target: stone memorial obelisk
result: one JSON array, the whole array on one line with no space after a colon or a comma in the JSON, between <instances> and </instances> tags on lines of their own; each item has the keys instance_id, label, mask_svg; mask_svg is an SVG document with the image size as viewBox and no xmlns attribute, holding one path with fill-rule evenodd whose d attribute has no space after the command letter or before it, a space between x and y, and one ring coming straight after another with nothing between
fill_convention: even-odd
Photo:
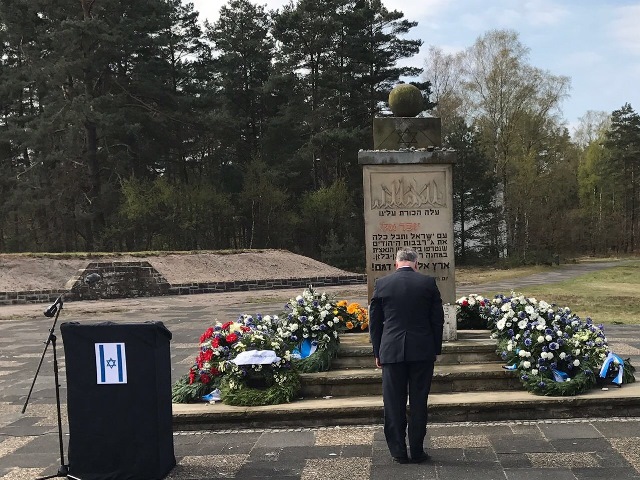
<instances>
[{"instance_id":1,"label":"stone memorial obelisk","mask_svg":"<svg viewBox=\"0 0 640 480\"><path fill-rule=\"evenodd\" d=\"M454 150L441 149L441 124L439 118L417 118L424 105L420 91L412 85L402 84L393 89L388 100L394 116L375 118L373 126L374 150L359 152L358 160L363 169L365 234L368 288L368 297L370 302L376 278L393 273L396 251L403 246L413 248L418 254L419 271L435 277L443 299L445 314L444 341L457 339L455 300L455 267L454 256L452 172L456 157Z\"/></svg>"}]
</instances>

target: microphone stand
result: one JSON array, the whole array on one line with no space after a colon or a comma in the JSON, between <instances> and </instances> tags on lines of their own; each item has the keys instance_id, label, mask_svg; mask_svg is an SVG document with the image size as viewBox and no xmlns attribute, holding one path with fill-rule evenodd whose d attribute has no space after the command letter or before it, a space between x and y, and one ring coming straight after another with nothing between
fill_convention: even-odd
<instances>
[{"instance_id":1,"label":"microphone stand","mask_svg":"<svg viewBox=\"0 0 640 480\"><path fill-rule=\"evenodd\" d=\"M55 387L57 414L57 421L60 458L60 465L56 474L51 475L38 478L37 480L43 480L60 477L65 477L74 480L82 480L77 477L69 476L69 466L65 464L63 440L61 410L59 374L56 346L56 336L54 332L57 321L64 302L63 295L60 295L55 301L44 313L45 316L54 318L35 374L25 402L21 412L24 415L36 382L37 378L48 348L50 344L52 345L53 357L53 364Z\"/></svg>"}]
</instances>

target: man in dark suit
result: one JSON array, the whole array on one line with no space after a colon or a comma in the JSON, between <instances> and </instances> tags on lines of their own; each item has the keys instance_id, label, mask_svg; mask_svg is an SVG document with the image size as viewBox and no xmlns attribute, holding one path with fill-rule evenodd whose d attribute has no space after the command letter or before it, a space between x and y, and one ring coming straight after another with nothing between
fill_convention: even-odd
<instances>
[{"instance_id":1,"label":"man in dark suit","mask_svg":"<svg viewBox=\"0 0 640 480\"><path fill-rule=\"evenodd\" d=\"M423 447L427 421L427 401L437 356L441 354L443 333L444 315L440 292L433 277L418 273L417 254L413 249L400 249L396 256L396 270L393 274L377 279L370 305L370 335L377 367L382 367L384 413L384 431L389 450L395 461L401 463L418 463L430 460ZM410 407L408 430L410 461L407 453L405 435L407 427L407 394Z\"/></svg>"}]
</instances>

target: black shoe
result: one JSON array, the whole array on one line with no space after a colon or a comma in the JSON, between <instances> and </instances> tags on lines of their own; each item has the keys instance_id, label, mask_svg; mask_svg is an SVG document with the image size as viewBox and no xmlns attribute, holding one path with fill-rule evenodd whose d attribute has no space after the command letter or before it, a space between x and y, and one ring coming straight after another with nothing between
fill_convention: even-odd
<instances>
[{"instance_id":1,"label":"black shoe","mask_svg":"<svg viewBox=\"0 0 640 480\"><path fill-rule=\"evenodd\" d=\"M414 463L424 463L429 462L431 461L431 457L424 451L422 452L416 456L412 455L411 462Z\"/></svg>"},{"instance_id":2,"label":"black shoe","mask_svg":"<svg viewBox=\"0 0 640 480\"><path fill-rule=\"evenodd\" d=\"M406 464L410 463L410 459L405 455L406 456L392 457L393 462L396 463L402 464Z\"/></svg>"}]
</instances>

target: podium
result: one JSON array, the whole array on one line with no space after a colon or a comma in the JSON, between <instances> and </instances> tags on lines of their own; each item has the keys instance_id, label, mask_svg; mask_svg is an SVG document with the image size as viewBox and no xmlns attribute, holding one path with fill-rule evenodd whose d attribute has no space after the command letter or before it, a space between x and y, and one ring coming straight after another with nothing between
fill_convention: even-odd
<instances>
[{"instance_id":1,"label":"podium","mask_svg":"<svg viewBox=\"0 0 640 480\"><path fill-rule=\"evenodd\" d=\"M69 425L69 474L84 480L152 480L164 478L176 464L173 443L171 393L170 332L162 322L81 324L77 322L61 323L60 328L64 344L67 382L67 402Z\"/></svg>"}]
</instances>

